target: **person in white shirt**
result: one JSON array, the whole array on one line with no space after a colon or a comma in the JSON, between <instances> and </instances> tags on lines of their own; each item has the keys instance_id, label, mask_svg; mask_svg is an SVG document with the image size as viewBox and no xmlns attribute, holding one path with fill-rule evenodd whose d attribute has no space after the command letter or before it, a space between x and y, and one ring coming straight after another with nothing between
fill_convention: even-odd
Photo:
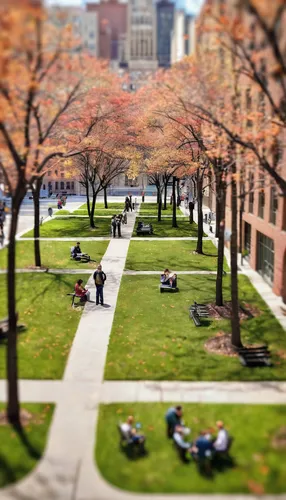
<instances>
[{"instance_id":1,"label":"person in white shirt","mask_svg":"<svg viewBox=\"0 0 286 500\"><path fill-rule=\"evenodd\" d=\"M192 443L190 442L185 441L183 437L183 436L187 434L184 431L184 427L177 425L174 432L173 437L174 440L178 445L179 446L187 451L191 452L192 447Z\"/></svg>"},{"instance_id":2,"label":"person in white shirt","mask_svg":"<svg viewBox=\"0 0 286 500\"><path fill-rule=\"evenodd\" d=\"M218 429L218 434L216 439L213 444L214 449L219 452L223 452L227 450L228 449L229 441L229 437L228 433L224 427L224 423L222 421L218 421L217 420L216 425Z\"/></svg>"},{"instance_id":3,"label":"person in white shirt","mask_svg":"<svg viewBox=\"0 0 286 500\"><path fill-rule=\"evenodd\" d=\"M134 417L132 416L128 416L127 421L121 424L120 427L121 431L127 440L132 440L132 442L142 444L140 443L144 443L145 439L145 437L143 434L139 434L137 433L137 429L133 427L134 421Z\"/></svg>"}]
</instances>

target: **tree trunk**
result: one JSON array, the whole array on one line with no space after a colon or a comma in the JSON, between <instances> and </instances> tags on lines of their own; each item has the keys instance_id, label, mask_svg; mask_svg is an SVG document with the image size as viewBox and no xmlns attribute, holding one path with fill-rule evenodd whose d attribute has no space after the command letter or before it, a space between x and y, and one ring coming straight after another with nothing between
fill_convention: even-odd
<instances>
[{"instance_id":1,"label":"tree trunk","mask_svg":"<svg viewBox=\"0 0 286 500\"><path fill-rule=\"evenodd\" d=\"M88 215L90 218L90 206L89 191L89 182L87 182L85 188L86 186L86 193L87 207Z\"/></svg>"},{"instance_id":2,"label":"tree trunk","mask_svg":"<svg viewBox=\"0 0 286 500\"><path fill-rule=\"evenodd\" d=\"M159 189L158 192L159 197L158 206L158 222L161 222L162 218L162 196L161 189Z\"/></svg>"},{"instance_id":3,"label":"tree trunk","mask_svg":"<svg viewBox=\"0 0 286 500\"><path fill-rule=\"evenodd\" d=\"M178 227L177 222L176 213L177 209L176 200L176 178L177 177L173 176L172 191L172 202L173 200L172 209L172 227Z\"/></svg>"},{"instance_id":4,"label":"tree trunk","mask_svg":"<svg viewBox=\"0 0 286 500\"><path fill-rule=\"evenodd\" d=\"M239 217L239 252L241 256L241 265L243 265L243 222L244 204L244 195L241 199L240 197Z\"/></svg>"},{"instance_id":5,"label":"tree trunk","mask_svg":"<svg viewBox=\"0 0 286 500\"><path fill-rule=\"evenodd\" d=\"M196 251L199 254L203 254L203 201L202 180L202 176L198 169L197 176L197 180L196 184L197 190L197 199L198 221L198 235Z\"/></svg>"},{"instance_id":6,"label":"tree trunk","mask_svg":"<svg viewBox=\"0 0 286 500\"><path fill-rule=\"evenodd\" d=\"M16 424L20 424L20 413L18 389L18 371L17 348L17 323L16 300L15 266L16 238L19 211L25 192L23 196L19 196L18 200L12 199L12 212L9 238L8 253L8 272L7 276L8 296L8 312L9 328L6 354L7 358L7 371L8 393L7 415L10 423Z\"/></svg>"},{"instance_id":7,"label":"tree trunk","mask_svg":"<svg viewBox=\"0 0 286 500\"><path fill-rule=\"evenodd\" d=\"M33 198L34 208L34 256L35 266L37 267L41 267L40 239L39 241L40 235L40 202L39 200L40 196L40 192L42 184L42 179L38 179L36 182L36 187L34 188L32 187Z\"/></svg>"},{"instance_id":8,"label":"tree trunk","mask_svg":"<svg viewBox=\"0 0 286 500\"><path fill-rule=\"evenodd\" d=\"M157 204L159 204L159 190L157 185L156 184L157 192Z\"/></svg>"},{"instance_id":9,"label":"tree trunk","mask_svg":"<svg viewBox=\"0 0 286 500\"><path fill-rule=\"evenodd\" d=\"M237 241L237 192L236 169L236 165L234 161L231 171L232 172L231 189L231 231L232 229L230 250L231 256L231 290L232 312L231 322L232 332L231 337L232 345L238 348L242 346L240 332L239 310L238 287L238 277L237 252L238 248Z\"/></svg>"},{"instance_id":10,"label":"tree trunk","mask_svg":"<svg viewBox=\"0 0 286 500\"><path fill-rule=\"evenodd\" d=\"M91 228L95 228L94 217L95 208L96 204L97 192L96 194L93 190L92 203L89 217L90 219L90 226Z\"/></svg>"},{"instance_id":11,"label":"tree trunk","mask_svg":"<svg viewBox=\"0 0 286 500\"><path fill-rule=\"evenodd\" d=\"M226 196L226 186L225 182L221 182L220 187L220 192L217 192L217 199L219 208L220 216L220 222L218 234L218 253L217 266L216 289L216 306L223 306L223 274L224 252L224 244L225 222L225 218Z\"/></svg>"},{"instance_id":12,"label":"tree trunk","mask_svg":"<svg viewBox=\"0 0 286 500\"><path fill-rule=\"evenodd\" d=\"M177 193L176 202L176 206L179 207L180 205L180 192L179 179L177 179Z\"/></svg>"},{"instance_id":13,"label":"tree trunk","mask_svg":"<svg viewBox=\"0 0 286 500\"><path fill-rule=\"evenodd\" d=\"M220 223L222 218L221 209L222 205L220 201L220 197L219 193L220 193L222 188L221 187L222 181L221 177L222 173L220 172L216 172L215 176L216 182L216 209L215 207L216 213L216 228L215 237L219 239L219 233Z\"/></svg>"},{"instance_id":14,"label":"tree trunk","mask_svg":"<svg viewBox=\"0 0 286 500\"><path fill-rule=\"evenodd\" d=\"M106 209L108 208L107 193L107 186L106 186L103 188L104 192L104 208Z\"/></svg>"},{"instance_id":15,"label":"tree trunk","mask_svg":"<svg viewBox=\"0 0 286 500\"><path fill-rule=\"evenodd\" d=\"M166 210L167 208L167 183L168 182L164 183L164 201L163 210Z\"/></svg>"}]
</instances>

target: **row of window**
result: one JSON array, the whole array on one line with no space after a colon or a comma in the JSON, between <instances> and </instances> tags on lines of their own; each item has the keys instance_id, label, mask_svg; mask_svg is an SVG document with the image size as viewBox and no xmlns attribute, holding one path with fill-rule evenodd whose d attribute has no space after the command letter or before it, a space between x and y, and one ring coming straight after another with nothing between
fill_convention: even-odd
<instances>
[{"instance_id":1,"label":"row of window","mask_svg":"<svg viewBox=\"0 0 286 500\"><path fill-rule=\"evenodd\" d=\"M74 191L75 187L74 181L65 181L67 182L62 181L58 182L59 181L55 181L54 184L54 188L56 191L60 189L61 190L69 190ZM52 182L50 182L49 181L48 186L49 191L53 189ZM46 187L45 184L43 184L43 188L45 191Z\"/></svg>"},{"instance_id":2,"label":"row of window","mask_svg":"<svg viewBox=\"0 0 286 500\"><path fill-rule=\"evenodd\" d=\"M278 198L276 189L272 186L270 193L270 205L269 222L275 225L276 223L276 216L278 208ZM265 194L263 189L258 194L258 217L264 219L265 215ZM248 209L249 213L254 214L254 193L252 190L249 194L249 200Z\"/></svg>"},{"instance_id":3,"label":"row of window","mask_svg":"<svg viewBox=\"0 0 286 500\"><path fill-rule=\"evenodd\" d=\"M257 231L257 248L256 269L269 284L272 286L274 278L274 241L270 238L263 234ZM249 257L251 253L251 225L245 222L244 227L244 244L245 256Z\"/></svg>"}]
</instances>

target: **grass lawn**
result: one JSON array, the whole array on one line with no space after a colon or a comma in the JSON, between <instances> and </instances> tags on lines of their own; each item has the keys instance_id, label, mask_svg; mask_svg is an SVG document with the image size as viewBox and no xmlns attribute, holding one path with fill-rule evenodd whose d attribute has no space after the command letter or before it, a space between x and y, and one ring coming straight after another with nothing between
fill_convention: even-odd
<instances>
[{"instance_id":1,"label":"grass lawn","mask_svg":"<svg viewBox=\"0 0 286 500\"><path fill-rule=\"evenodd\" d=\"M53 405L46 404L23 404L22 407L33 415L33 421L23 428L24 435L20 436L11 425L0 425L0 440L1 444L0 455L0 487L4 487L8 484L13 483L19 480L29 473L35 466L44 453L46 443L47 435L51 420L53 411ZM3 403L0 403L0 412L5 408ZM27 440L25 445L23 438Z\"/></svg>"},{"instance_id":2,"label":"grass lawn","mask_svg":"<svg viewBox=\"0 0 286 500\"><path fill-rule=\"evenodd\" d=\"M118 214L122 212L123 209L97 209L99 210L95 210L94 215L97 216L108 216L111 218L114 214ZM87 216L88 214L87 210L83 210L79 209L73 212L72 215L76 215Z\"/></svg>"},{"instance_id":3,"label":"grass lawn","mask_svg":"<svg viewBox=\"0 0 286 500\"><path fill-rule=\"evenodd\" d=\"M286 380L286 342L285 333L278 322L268 309L266 305L245 276L239 276L241 302L258 307L261 312L259 316L243 322L241 326L242 339L246 343L267 343L272 353L273 366L265 368L243 368L236 357L227 357L207 352L204 348L205 342L220 331L231 332L230 320L203 320L204 326L196 327L189 317L189 306L195 301L202 303L214 302L216 276L183 275L179 277L179 293L159 293L159 280L157 276L131 276L125 275L122 279L110 340L105 370L105 378L111 380L137 380L141 379L156 380ZM230 300L230 279L227 275L224 279L224 290L225 300Z\"/></svg>"},{"instance_id":4,"label":"grass lawn","mask_svg":"<svg viewBox=\"0 0 286 500\"><path fill-rule=\"evenodd\" d=\"M206 477L199 473L196 463L191 459L189 463L182 463L172 441L166 438L164 416L167 409L173 405L164 403L114 404L100 406L95 457L101 473L107 481L120 488L136 492L153 493L186 493L231 494L244 493L248 494L285 493L286 461L285 450L274 449L272 441L278 430L285 426L286 414L286 407L269 405L199 404L184 404L184 420L191 428L190 440L195 440L201 429L213 427L218 419L222 419L234 440L230 452L230 458L224 468L219 468L219 463L212 465L213 477ZM120 421L124 421L131 413L142 425L142 430L147 437L146 444L147 455L131 461L114 441L117 436L116 424Z\"/></svg>"},{"instance_id":5,"label":"grass lawn","mask_svg":"<svg viewBox=\"0 0 286 500\"><path fill-rule=\"evenodd\" d=\"M142 221L146 224L152 224L153 228L153 235L146 235L149 237L197 237L197 225L194 223L190 224L188 218L178 218L177 221L178 227L173 229L172 224L172 218L163 218L159 223L156 217L152 218L146 218L137 216L133 232L133 236L137 236L136 230L138 221ZM144 239L144 235L142 235L142 239Z\"/></svg>"},{"instance_id":6,"label":"grass lawn","mask_svg":"<svg viewBox=\"0 0 286 500\"><path fill-rule=\"evenodd\" d=\"M154 215L156 216L158 212L158 205L155 203L141 203L139 212L141 216L148 215ZM167 209L165 210L162 209L162 215L170 215L171 217L173 209L171 204L167 203ZM177 207L177 215L183 215L183 214L179 207Z\"/></svg>"},{"instance_id":7,"label":"grass lawn","mask_svg":"<svg viewBox=\"0 0 286 500\"><path fill-rule=\"evenodd\" d=\"M93 262L89 263L80 263L70 258L70 249L75 243L67 241L63 242L57 241L41 241L40 243L42 259L42 266L50 268L60 268L77 269L79 270L87 268L94 269L97 264ZM34 264L34 241L20 241L17 242L16 267L19 269L32 267ZM105 240L106 241L88 241L82 242L81 247L82 250L87 253L99 263L106 251L109 241ZM0 250L0 269L7 269L7 248Z\"/></svg>"},{"instance_id":8,"label":"grass lawn","mask_svg":"<svg viewBox=\"0 0 286 500\"><path fill-rule=\"evenodd\" d=\"M28 274L17 274L17 307L19 314L19 322L25 324L28 329L19 335L18 344L19 378L32 379L60 379L63 374L66 362L80 318L80 312L71 308L71 298L65 295L74 290L74 284L81 275L69 275L28 273ZM0 340L0 378L6 378L6 340ZM0 302L0 318L7 317L7 303L6 292ZM0 284L2 290L6 290L6 275L1 275Z\"/></svg>"},{"instance_id":9,"label":"grass lawn","mask_svg":"<svg viewBox=\"0 0 286 500\"><path fill-rule=\"evenodd\" d=\"M80 239L80 237L93 237L110 236L110 220L105 218L96 218L95 221L96 228L91 230L88 218L81 218L77 217L63 218L58 217L42 225L40 229L40 236L49 238L60 237L73 237L76 239ZM33 229L22 236L24 237L33 237Z\"/></svg>"},{"instance_id":10,"label":"grass lawn","mask_svg":"<svg viewBox=\"0 0 286 500\"><path fill-rule=\"evenodd\" d=\"M216 270L217 266L217 250L211 241L203 241L203 247L206 255L193 254L196 248L196 241L181 241L131 241L129 247L126 264L126 269L135 270L161 270L166 267L177 270L190 270L194 271L201 270ZM228 267L225 259L224 269L227 271Z\"/></svg>"},{"instance_id":11,"label":"grass lawn","mask_svg":"<svg viewBox=\"0 0 286 500\"><path fill-rule=\"evenodd\" d=\"M100 202L96 203L96 210L102 209L107 210L121 210L121 212L124 208L124 202L108 202L108 209L105 209L104 204L103 202ZM85 203L78 208L78 210L85 210L87 213L87 204Z\"/></svg>"},{"instance_id":12,"label":"grass lawn","mask_svg":"<svg viewBox=\"0 0 286 500\"><path fill-rule=\"evenodd\" d=\"M54 215L60 216L65 215L70 215L71 213L70 211L63 209L59 210L58 210L54 212Z\"/></svg>"}]
</instances>

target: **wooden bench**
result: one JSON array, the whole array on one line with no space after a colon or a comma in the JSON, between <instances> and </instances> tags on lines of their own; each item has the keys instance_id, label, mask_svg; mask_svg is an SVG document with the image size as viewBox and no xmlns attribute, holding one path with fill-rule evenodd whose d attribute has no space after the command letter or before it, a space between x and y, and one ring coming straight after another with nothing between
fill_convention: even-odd
<instances>
[{"instance_id":1,"label":"wooden bench","mask_svg":"<svg viewBox=\"0 0 286 500\"><path fill-rule=\"evenodd\" d=\"M195 303L190 307L189 313L190 311L190 317L194 322L195 326L201 326L201 318L208 318L209 316L209 312L207 307L203 304L198 304L197 302L193 302Z\"/></svg>"},{"instance_id":2,"label":"wooden bench","mask_svg":"<svg viewBox=\"0 0 286 500\"><path fill-rule=\"evenodd\" d=\"M83 297L76 295L76 293L74 292L72 293L67 293L67 296L71 296L72 297L71 306L73 307L79 305L83 305L87 302L84 300L83 301ZM75 304L75 299L78 298L81 300L79 302Z\"/></svg>"},{"instance_id":3,"label":"wooden bench","mask_svg":"<svg viewBox=\"0 0 286 500\"><path fill-rule=\"evenodd\" d=\"M238 356L240 361L243 366L248 367L266 367L272 366L271 358L271 354L266 345L260 347L242 348L238 350Z\"/></svg>"}]
</instances>

